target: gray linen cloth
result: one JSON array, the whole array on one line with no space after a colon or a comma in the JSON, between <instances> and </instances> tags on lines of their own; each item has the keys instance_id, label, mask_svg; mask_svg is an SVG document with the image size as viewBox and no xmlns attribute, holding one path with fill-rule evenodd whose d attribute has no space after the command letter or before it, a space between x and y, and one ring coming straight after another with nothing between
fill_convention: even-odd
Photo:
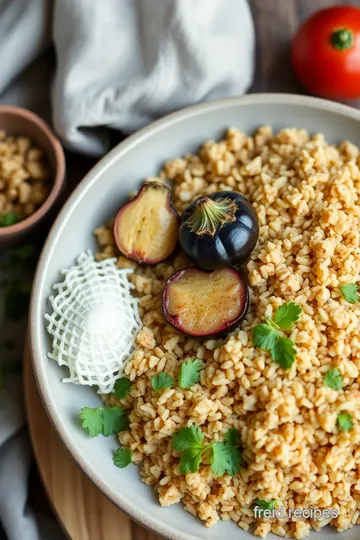
<instances>
[{"instance_id":1,"label":"gray linen cloth","mask_svg":"<svg viewBox=\"0 0 360 540\"><path fill-rule=\"evenodd\" d=\"M250 12L246 0L0 0L0 102L28 107L50 121L65 145L72 150L98 156L108 152L110 145L110 128L128 134L169 112L197 102L244 93L250 85L253 73L254 33ZM56 540L63 535L53 524L33 513L27 504L27 485L31 456L26 430L22 399L21 374L12 369L10 375L5 372L0 389L0 522L9 540ZM0 312L0 362L8 366L12 359L1 345L1 336L13 335L19 345L25 328L19 323L8 330ZM11 352L14 362L20 358L22 349ZM0 284L0 305L4 304L4 290ZM0 282L4 280L0 265Z\"/></svg>"}]
</instances>

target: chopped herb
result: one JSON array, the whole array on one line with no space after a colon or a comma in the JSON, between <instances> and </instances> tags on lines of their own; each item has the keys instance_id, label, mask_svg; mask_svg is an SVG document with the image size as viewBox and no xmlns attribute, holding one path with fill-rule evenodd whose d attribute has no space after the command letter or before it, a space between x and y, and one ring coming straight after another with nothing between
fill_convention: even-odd
<instances>
[{"instance_id":1,"label":"chopped herb","mask_svg":"<svg viewBox=\"0 0 360 540\"><path fill-rule=\"evenodd\" d=\"M302 311L302 308L297 304L293 302L285 303L280 306L276 311L274 315L273 320L277 327L281 328L283 330L292 330L294 323L297 322Z\"/></svg>"},{"instance_id":2,"label":"chopped herb","mask_svg":"<svg viewBox=\"0 0 360 540\"><path fill-rule=\"evenodd\" d=\"M278 334L277 330L268 324L263 323L256 326L253 330L253 339L255 347L258 347L263 350L272 350L276 344L278 338Z\"/></svg>"},{"instance_id":3,"label":"chopped herb","mask_svg":"<svg viewBox=\"0 0 360 540\"><path fill-rule=\"evenodd\" d=\"M14 224L18 221L18 217L16 213L14 212L8 212L8 213L2 216L0 216L0 227L10 226Z\"/></svg>"},{"instance_id":4,"label":"chopped herb","mask_svg":"<svg viewBox=\"0 0 360 540\"><path fill-rule=\"evenodd\" d=\"M110 407L112 408L102 407L92 408L84 407L81 411L79 416L82 422L82 427L88 430L89 434L94 437L100 434L107 436L126 430L128 427L128 419L125 410L120 407Z\"/></svg>"},{"instance_id":5,"label":"chopped herb","mask_svg":"<svg viewBox=\"0 0 360 540\"><path fill-rule=\"evenodd\" d=\"M164 372L162 372L157 375L152 377L151 380L152 387L156 392L160 392L163 390L170 388L174 385L174 378L168 375Z\"/></svg>"},{"instance_id":6,"label":"chopped herb","mask_svg":"<svg viewBox=\"0 0 360 540\"><path fill-rule=\"evenodd\" d=\"M275 362L279 364L282 369L290 369L295 359L296 354L296 350L293 341L287 338L280 336L277 341L274 347L270 350L271 356Z\"/></svg>"},{"instance_id":7,"label":"chopped herb","mask_svg":"<svg viewBox=\"0 0 360 540\"><path fill-rule=\"evenodd\" d=\"M190 472L197 472L201 463L205 453L209 451L211 469L215 477L222 476L226 473L232 475L238 473L243 463L243 459L240 451L238 447L240 439L239 431L232 429L226 434L224 442L214 442L204 445L204 435L198 427L192 426L180 429L172 438L172 445L173 449L181 453L180 462L180 470L181 474L187 474Z\"/></svg>"},{"instance_id":8,"label":"chopped herb","mask_svg":"<svg viewBox=\"0 0 360 540\"><path fill-rule=\"evenodd\" d=\"M255 505L255 506L259 508L258 512L256 517L262 517L264 513L265 510L268 510L273 511L276 507L276 501L274 500L267 501L265 500L257 499Z\"/></svg>"},{"instance_id":9,"label":"chopped herb","mask_svg":"<svg viewBox=\"0 0 360 540\"><path fill-rule=\"evenodd\" d=\"M200 378L200 372L202 365L202 361L196 358L197 359L189 359L182 364L180 368L179 375L179 387L182 388L187 389L199 382Z\"/></svg>"},{"instance_id":10,"label":"chopped herb","mask_svg":"<svg viewBox=\"0 0 360 540\"><path fill-rule=\"evenodd\" d=\"M129 379L125 378L120 378L115 382L114 389L115 396L119 399L124 399L129 392L131 387L131 382Z\"/></svg>"},{"instance_id":11,"label":"chopped herb","mask_svg":"<svg viewBox=\"0 0 360 540\"><path fill-rule=\"evenodd\" d=\"M358 284L354 283L350 283L340 286L339 288L342 294L347 301L352 304L357 303L359 299L358 291L359 287Z\"/></svg>"},{"instance_id":12,"label":"chopped herb","mask_svg":"<svg viewBox=\"0 0 360 540\"><path fill-rule=\"evenodd\" d=\"M124 468L128 466L132 461L132 452L130 448L118 448L113 457L113 461L116 466L120 468Z\"/></svg>"},{"instance_id":13,"label":"chopped herb","mask_svg":"<svg viewBox=\"0 0 360 540\"><path fill-rule=\"evenodd\" d=\"M326 373L324 377L324 385L333 389L334 390L340 390L343 386L343 382L341 374L338 368L330 368Z\"/></svg>"},{"instance_id":14,"label":"chopped herb","mask_svg":"<svg viewBox=\"0 0 360 540\"><path fill-rule=\"evenodd\" d=\"M295 344L281 333L281 330L291 330L294 324L299 318L302 308L292 301L291 303L285 303L276 310L273 319L266 318L266 323L262 323L256 326L253 330L253 341L255 346L263 350L269 351L273 360L279 364L284 369L289 369L292 365L295 359L296 351Z\"/></svg>"},{"instance_id":15,"label":"chopped herb","mask_svg":"<svg viewBox=\"0 0 360 540\"><path fill-rule=\"evenodd\" d=\"M241 467L245 464L239 447L240 443L240 432L233 428L226 433L224 442L217 442L212 444L212 450L211 469L215 476L221 476L226 473L231 476L232 476L240 472Z\"/></svg>"},{"instance_id":16,"label":"chopped herb","mask_svg":"<svg viewBox=\"0 0 360 540\"><path fill-rule=\"evenodd\" d=\"M343 432L347 432L351 430L353 428L354 424L352 420L352 416L348 413L340 413L337 417L337 423L339 431Z\"/></svg>"}]
</instances>

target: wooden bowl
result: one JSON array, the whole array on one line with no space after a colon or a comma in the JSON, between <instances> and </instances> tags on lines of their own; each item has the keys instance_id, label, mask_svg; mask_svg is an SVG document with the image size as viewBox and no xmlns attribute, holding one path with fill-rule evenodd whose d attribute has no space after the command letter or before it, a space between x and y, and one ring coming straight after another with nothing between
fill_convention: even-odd
<instances>
[{"instance_id":1,"label":"wooden bowl","mask_svg":"<svg viewBox=\"0 0 360 540\"><path fill-rule=\"evenodd\" d=\"M35 212L26 218L13 225L4 227L0 227L0 247L22 239L40 223L50 211L57 200L65 181L65 156L60 142L51 129L44 121L31 111L22 108L11 106L0 106L0 130L5 130L8 134L26 136L30 138L33 143L44 151L47 157L52 175L52 183L50 191L47 198Z\"/></svg>"}]
</instances>

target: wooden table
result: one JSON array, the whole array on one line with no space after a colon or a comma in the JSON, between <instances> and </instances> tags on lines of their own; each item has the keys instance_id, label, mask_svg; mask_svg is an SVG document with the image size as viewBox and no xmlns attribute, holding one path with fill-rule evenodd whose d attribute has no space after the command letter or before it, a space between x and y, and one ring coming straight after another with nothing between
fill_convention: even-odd
<instances>
[{"instance_id":1,"label":"wooden table","mask_svg":"<svg viewBox=\"0 0 360 540\"><path fill-rule=\"evenodd\" d=\"M25 380L26 396L29 424L34 449L40 472L48 495L60 521L72 540L159 540L159 537L151 533L134 523L103 496L81 471L66 452L50 424L43 409L34 381L28 356L25 365ZM340 3L347 4L345 0L249 0L254 19L257 41L255 77L250 92L277 92L304 93L295 78L291 68L289 46L291 38L300 22L315 10ZM67 195L95 162L89 159L70 157L67 165L70 178ZM360 100L348 102L356 106L360 106ZM34 491L40 490L36 479ZM360 0L351 3L360 6Z\"/></svg>"}]
</instances>

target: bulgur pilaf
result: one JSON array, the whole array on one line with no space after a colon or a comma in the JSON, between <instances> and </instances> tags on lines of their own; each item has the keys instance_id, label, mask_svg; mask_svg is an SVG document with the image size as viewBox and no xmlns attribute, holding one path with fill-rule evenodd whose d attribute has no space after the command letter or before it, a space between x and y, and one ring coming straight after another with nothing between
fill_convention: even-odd
<instances>
[{"instance_id":1,"label":"bulgur pilaf","mask_svg":"<svg viewBox=\"0 0 360 540\"><path fill-rule=\"evenodd\" d=\"M271 531L279 536L306 537L311 528L318 530L329 523L340 532L360 522L360 394L359 390L360 342L359 332L360 304L349 304L339 291L339 285L356 282L360 267L360 150L348 141L336 146L327 144L322 133L311 136L304 130L284 129L274 135L269 127L261 127L252 137L230 128L223 141L207 141L196 155L188 154L167 163L159 175L160 181L172 181L174 205L180 214L197 196L223 190L237 191L246 196L257 212L260 225L259 241L245 268L251 295L251 308L239 328L224 339L201 342L177 333L163 318L161 300L164 283L175 271L190 264L182 253L154 267L138 265L122 256L118 258L119 266L136 268L130 278L140 299L140 312L144 326L137 336L137 348L126 368L127 375L133 382L131 392L121 401L112 394L104 397L109 405L121 405L128 409L130 428L119 435L121 444L132 449L134 462L140 465L142 481L155 487L161 505L166 506L182 501L186 509L210 526L220 519L234 521L240 527L264 538ZM245 466L238 475L214 478L208 465L202 463L198 473L179 474L179 455L171 448L171 436L180 428L193 424L201 427L206 439L220 441L230 427L240 430ZM296 360L290 369L283 371L267 352L253 346L252 329L284 302L291 301L302 306L302 313L290 336L297 348ZM285 509L317 507L339 509L339 518L323 521L274 519L255 519L253 510L256 499L280 501ZM203 360L200 382L190 389L171 388L158 395L152 388L151 377L163 371L177 378L180 364L189 357ZM118 255L110 225L95 231L101 248L98 260ZM324 385L324 374L335 366L341 372L344 388L336 391ZM351 413L355 425L351 431L341 433L335 425L339 412Z\"/></svg>"},{"instance_id":2,"label":"bulgur pilaf","mask_svg":"<svg viewBox=\"0 0 360 540\"><path fill-rule=\"evenodd\" d=\"M0 131L0 220L5 217L5 221L3 225L10 225L27 217L34 213L47 197L49 192L49 187L48 183L50 171L43 152L41 149L33 145L32 141L27 136L15 136L9 135L4 131ZM7 223L6 216L10 216L11 222Z\"/></svg>"}]
</instances>

